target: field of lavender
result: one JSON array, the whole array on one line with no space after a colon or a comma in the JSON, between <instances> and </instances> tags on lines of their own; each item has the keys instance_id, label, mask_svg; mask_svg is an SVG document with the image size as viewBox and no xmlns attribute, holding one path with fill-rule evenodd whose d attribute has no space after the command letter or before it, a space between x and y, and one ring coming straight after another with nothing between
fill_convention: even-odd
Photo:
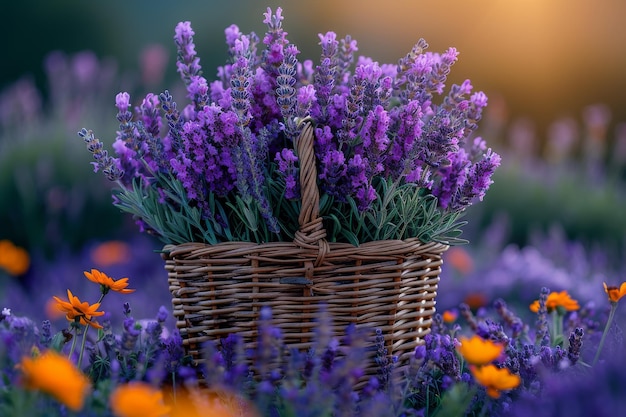
<instances>
[{"instance_id":1,"label":"field of lavender","mask_svg":"<svg viewBox=\"0 0 626 417\"><path fill-rule=\"evenodd\" d=\"M171 299L158 239L137 233L136 226L111 205L111 185L91 170L90 157L76 133L86 124L107 133L118 129L112 98L120 84L130 91L145 92L162 74L144 71L144 77L119 74L114 62L103 61L90 52L69 55L53 51L45 61L49 93L47 100L27 77L0 92L0 362L0 416L32 416L201 416L500 416L617 416L626 405L626 380L623 329L626 322L622 297L626 296L626 218L622 213L626 198L626 123L614 123L607 107L597 103L580 110L580 119L556 119L543 139L522 120L499 121L497 108L485 115L480 132L502 156L502 165L484 202L466 213L468 244L450 248L444 256L434 327L407 367L399 368L386 353L379 334L371 344L365 334L349 327L344 334L328 334L328 316L320 315L316 350L286 354L279 330L272 325L272 311L264 310L257 351L245 352L237 335L205 347L206 365L198 370L185 355L172 315ZM163 50L146 51L146 65L153 70L165 67ZM363 382L363 369L373 348L379 375ZM76 306L87 310L99 323L76 315ZM245 356L253 356L256 378L248 371ZM209 386L197 381L199 371Z\"/></svg>"}]
</instances>

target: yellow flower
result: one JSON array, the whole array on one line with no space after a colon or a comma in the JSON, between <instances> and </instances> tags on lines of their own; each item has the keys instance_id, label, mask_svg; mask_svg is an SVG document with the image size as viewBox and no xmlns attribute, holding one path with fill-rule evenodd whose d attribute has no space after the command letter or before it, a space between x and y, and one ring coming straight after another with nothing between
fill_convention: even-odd
<instances>
[{"instance_id":1,"label":"yellow flower","mask_svg":"<svg viewBox=\"0 0 626 417\"><path fill-rule=\"evenodd\" d=\"M24 357L18 366L23 374L22 383L26 389L39 390L48 394L55 398L73 411L78 411L82 409L85 398L90 389L90 384L88 378L66 357L52 350L48 350L39 356L33 357Z\"/></svg>"},{"instance_id":2,"label":"yellow flower","mask_svg":"<svg viewBox=\"0 0 626 417\"><path fill-rule=\"evenodd\" d=\"M170 408L164 404L163 397L163 393L158 389L149 384L142 382L131 382L117 387L112 393L109 399L109 403L113 412L116 417L161 417L169 414Z\"/></svg>"},{"instance_id":3,"label":"yellow flower","mask_svg":"<svg viewBox=\"0 0 626 417\"><path fill-rule=\"evenodd\" d=\"M577 301L571 298L567 291L562 291L560 292L551 292L548 296L546 303L547 311L550 312L559 307L561 307L568 311L574 311L579 309L580 307ZM530 310L535 313L537 313L539 309L539 301L535 300L530 306Z\"/></svg>"},{"instance_id":4,"label":"yellow flower","mask_svg":"<svg viewBox=\"0 0 626 417\"><path fill-rule=\"evenodd\" d=\"M445 323L452 323L457 320L458 314L456 311L448 310L447 310L442 313L442 318Z\"/></svg>"},{"instance_id":5,"label":"yellow flower","mask_svg":"<svg viewBox=\"0 0 626 417\"><path fill-rule=\"evenodd\" d=\"M521 382L521 378L517 375L513 374L506 368L499 368L492 364L479 367L471 366L470 370L477 383L485 387L488 395L493 398L499 398L500 394L500 391L508 390L516 388Z\"/></svg>"},{"instance_id":6,"label":"yellow flower","mask_svg":"<svg viewBox=\"0 0 626 417\"><path fill-rule=\"evenodd\" d=\"M128 278L123 278L116 280L109 277L104 273L95 269L92 269L91 272L84 271L84 275L91 281L100 285L104 294L106 294L110 290L124 294L128 294L135 291L135 289L127 289L128 283Z\"/></svg>"},{"instance_id":7,"label":"yellow flower","mask_svg":"<svg viewBox=\"0 0 626 417\"><path fill-rule=\"evenodd\" d=\"M626 282L623 282L619 288L615 286L609 286L605 283L603 283L605 291L606 292L611 303L617 303L620 299L626 295Z\"/></svg>"},{"instance_id":8,"label":"yellow flower","mask_svg":"<svg viewBox=\"0 0 626 417\"><path fill-rule=\"evenodd\" d=\"M470 338L464 337L459 337L460 346L457 347L457 351L463 356L468 363L475 365L485 365L495 360L502 354L504 347L503 345L482 338L476 335L475 335Z\"/></svg>"},{"instance_id":9,"label":"yellow flower","mask_svg":"<svg viewBox=\"0 0 626 417\"><path fill-rule=\"evenodd\" d=\"M30 258L27 251L20 247L15 246L10 240L0 240L0 268L5 269L10 275L17 276L21 275L27 272L30 266Z\"/></svg>"},{"instance_id":10,"label":"yellow flower","mask_svg":"<svg viewBox=\"0 0 626 417\"><path fill-rule=\"evenodd\" d=\"M68 288L67 292L68 296L68 303L55 296L53 297L57 304L57 309L67 314L66 315L66 319L72 323L78 319L82 325L89 325L100 330L103 326L92 320L93 317L102 316L105 312L97 311L100 306L100 303L96 303L91 305L87 302L81 302L80 299L72 294Z\"/></svg>"}]
</instances>

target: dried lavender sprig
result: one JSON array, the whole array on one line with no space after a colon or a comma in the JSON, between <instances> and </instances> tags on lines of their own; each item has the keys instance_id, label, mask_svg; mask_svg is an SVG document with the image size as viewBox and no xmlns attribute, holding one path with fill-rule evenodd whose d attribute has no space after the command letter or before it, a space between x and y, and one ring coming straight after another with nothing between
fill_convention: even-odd
<instances>
[{"instance_id":1,"label":"dried lavender sprig","mask_svg":"<svg viewBox=\"0 0 626 417\"><path fill-rule=\"evenodd\" d=\"M342 124L341 128L337 134L339 145L339 149L345 153L349 151L349 146L352 145L358 134L358 129L362 123L363 115L363 102L366 85L366 80L360 80L360 82L355 82L350 88L349 94L345 104L345 114L341 121Z\"/></svg>"},{"instance_id":2,"label":"dried lavender sprig","mask_svg":"<svg viewBox=\"0 0 626 417\"><path fill-rule=\"evenodd\" d=\"M550 337L548 325L547 314L547 309L546 305L547 299L550 291L547 287L542 287L539 298L539 308L537 314L536 326L535 345L546 346L550 344Z\"/></svg>"},{"instance_id":3,"label":"dried lavender sprig","mask_svg":"<svg viewBox=\"0 0 626 417\"><path fill-rule=\"evenodd\" d=\"M141 333L140 328L132 317L129 317L124 320L124 332L122 336L122 341L121 346L122 350L127 353L131 352L134 348L137 341Z\"/></svg>"},{"instance_id":4,"label":"dried lavender sprig","mask_svg":"<svg viewBox=\"0 0 626 417\"><path fill-rule=\"evenodd\" d=\"M314 76L314 86L317 93L317 101L319 105L319 120L322 123L326 123L328 116L327 108L335 85L335 77L337 70L337 59L336 59L338 43L335 32L328 32L324 35L319 35L322 51L320 63L316 68Z\"/></svg>"},{"instance_id":5,"label":"dried lavender sprig","mask_svg":"<svg viewBox=\"0 0 626 417\"><path fill-rule=\"evenodd\" d=\"M471 205L474 200L482 201L487 191L493 182L492 177L496 170L501 164L501 159L500 155L494 152L489 148L480 161L472 164L468 171L466 180L459 190L459 197L455 202L453 209L458 209Z\"/></svg>"},{"instance_id":6,"label":"dried lavender sprig","mask_svg":"<svg viewBox=\"0 0 626 417\"><path fill-rule=\"evenodd\" d=\"M513 312L509 309L505 301L501 299L498 299L494 302L494 306L498 315L503 319L507 326L511 329L512 333L512 337L515 339L520 336L525 329L525 326L522 320Z\"/></svg>"},{"instance_id":7,"label":"dried lavender sprig","mask_svg":"<svg viewBox=\"0 0 626 417\"><path fill-rule=\"evenodd\" d=\"M450 163L449 154L459 151L459 134L463 132L458 119L451 117L448 111L440 107L432 117L428 119L423 128L423 136L419 146L418 159L428 166L434 168L445 166Z\"/></svg>"},{"instance_id":8,"label":"dried lavender sprig","mask_svg":"<svg viewBox=\"0 0 626 417\"><path fill-rule=\"evenodd\" d=\"M424 82L425 91L431 94L441 94L445 86L446 79L450 72L452 65L457 61L458 55L457 49L452 47L442 54L427 53L432 59L433 64L432 71L427 72Z\"/></svg>"},{"instance_id":9,"label":"dried lavender sprig","mask_svg":"<svg viewBox=\"0 0 626 417\"><path fill-rule=\"evenodd\" d=\"M382 106L380 95L381 79L383 75L382 69L377 62L367 60L367 62L361 62L356 68L353 82L357 84L363 81L364 85L361 114L366 114L372 110L377 106Z\"/></svg>"},{"instance_id":10,"label":"dried lavender sprig","mask_svg":"<svg viewBox=\"0 0 626 417\"><path fill-rule=\"evenodd\" d=\"M582 341L584 334L583 328L577 328L569 335L569 344L567 352L567 356L570 361L573 366L579 361L582 345Z\"/></svg>"},{"instance_id":11,"label":"dried lavender sprig","mask_svg":"<svg viewBox=\"0 0 626 417\"><path fill-rule=\"evenodd\" d=\"M335 82L336 86L346 82L350 75L349 69L352 65L354 61L354 53L358 51L357 42L349 35L347 35L339 41L338 52L336 56L337 68Z\"/></svg>"},{"instance_id":12,"label":"dried lavender sprig","mask_svg":"<svg viewBox=\"0 0 626 417\"><path fill-rule=\"evenodd\" d=\"M448 158L450 162L447 166L441 167L438 171L442 178L434 184L432 192L438 199L438 205L444 209L462 207L463 203L458 201L463 197L460 194L460 189L467 181L467 176L468 168L471 163L464 149L459 149L458 152L450 153Z\"/></svg>"},{"instance_id":13,"label":"dried lavender sprig","mask_svg":"<svg viewBox=\"0 0 626 417\"><path fill-rule=\"evenodd\" d=\"M41 346L46 348L51 346L52 341L52 337L51 324L50 320L44 320L42 323L41 327L41 331L39 343L41 344ZM4 315L1 316L4 317Z\"/></svg>"},{"instance_id":14,"label":"dried lavender sprig","mask_svg":"<svg viewBox=\"0 0 626 417\"><path fill-rule=\"evenodd\" d=\"M376 329L375 339L376 353L374 359L375 363L378 365L377 378L378 385L377 388L384 391L388 388L392 378L393 370L397 361L397 357L389 357L388 350L385 345L384 335L380 329Z\"/></svg>"},{"instance_id":15,"label":"dried lavender sprig","mask_svg":"<svg viewBox=\"0 0 626 417\"><path fill-rule=\"evenodd\" d=\"M290 42L286 39L287 34L282 27L282 7L277 7L276 11L274 14L269 6L267 12L263 14L265 18L263 21L268 28L262 42L268 47L262 52L261 63L264 70L270 75L270 79L276 79L279 74L279 67L285 62L286 56L285 48Z\"/></svg>"},{"instance_id":16,"label":"dried lavender sprig","mask_svg":"<svg viewBox=\"0 0 626 417\"><path fill-rule=\"evenodd\" d=\"M471 330L475 332L478 328L478 324L468 304L462 302L459 306L459 311L461 315L466 321L470 327Z\"/></svg>"},{"instance_id":17,"label":"dried lavender sprig","mask_svg":"<svg viewBox=\"0 0 626 417\"><path fill-rule=\"evenodd\" d=\"M201 67L199 63L200 60L196 53L193 38L194 32L189 21L186 21L178 23L175 29L175 33L174 40L177 47L177 70L187 85L192 76L200 76L202 73Z\"/></svg>"},{"instance_id":18,"label":"dried lavender sprig","mask_svg":"<svg viewBox=\"0 0 626 417\"><path fill-rule=\"evenodd\" d=\"M398 75L397 80L401 82L401 81L405 81L404 77L411 71L415 63L419 56L423 55L424 51L429 47L428 43L421 37L417 42L412 48L410 52L408 53L398 61L397 69Z\"/></svg>"},{"instance_id":19,"label":"dried lavender sprig","mask_svg":"<svg viewBox=\"0 0 626 417\"><path fill-rule=\"evenodd\" d=\"M257 346L254 355L254 365L257 371L262 378L266 378L270 377L270 373L277 368L277 364L281 357L281 350L282 334L280 328L276 327L272 325L272 314L271 309L267 306L263 306L260 311L258 328L259 330L259 335L257 339Z\"/></svg>"},{"instance_id":20,"label":"dried lavender sprig","mask_svg":"<svg viewBox=\"0 0 626 417\"><path fill-rule=\"evenodd\" d=\"M276 99L277 103L280 107L283 118L285 122L286 130L287 135L292 139L296 137L298 133L296 117L297 117L296 110L297 99L296 94L296 70L298 62L296 56L299 51L295 46L291 45L285 49L284 59L278 70L278 75L276 79L277 86L276 91Z\"/></svg>"},{"instance_id":21,"label":"dried lavender sprig","mask_svg":"<svg viewBox=\"0 0 626 417\"><path fill-rule=\"evenodd\" d=\"M104 150L102 142L99 139L95 138L93 131L83 128L77 134L85 141L87 148L93 155L96 162L91 162L94 167L94 172L102 171L106 178L111 181L118 181L124 176L124 171L120 169L119 159L109 156L108 151Z\"/></svg>"},{"instance_id":22,"label":"dried lavender sprig","mask_svg":"<svg viewBox=\"0 0 626 417\"><path fill-rule=\"evenodd\" d=\"M147 144L149 157L148 163L151 170L155 172L162 171L166 171L169 165L169 159L165 154L163 142L160 137L160 133L163 122L159 112L160 104L159 96L149 93L143 100L141 105L136 110L142 120L137 124L141 131L141 135L146 138L145 140Z\"/></svg>"},{"instance_id":23,"label":"dried lavender sprig","mask_svg":"<svg viewBox=\"0 0 626 417\"><path fill-rule=\"evenodd\" d=\"M247 46L247 38L244 36L241 41L236 41L237 51L238 55L232 67L233 72L230 81L232 104L232 108L238 116L239 124L242 129L248 126L252 117L250 112L251 106L250 102L251 98L250 87L252 83L252 74L249 65L249 60L246 58L245 53Z\"/></svg>"},{"instance_id":24,"label":"dried lavender sprig","mask_svg":"<svg viewBox=\"0 0 626 417\"><path fill-rule=\"evenodd\" d=\"M172 155L175 155L181 147L181 132L183 124L183 121L180 116L176 103L168 90L165 90L163 93L159 94L159 99L161 107L165 114L169 130L167 135L164 139L165 152Z\"/></svg>"},{"instance_id":25,"label":"dried lavender sprig","mask_svg":"<svg viewBox=\"0 0 626 417\"><path fill-rule=\"evenodd\" d=\"M285 198L290 199L297 199L300 195L300 188L297 175L298 171L296 164L298 162L298 158L292 149L285 148L280 152L276 152L275 161L278 166L278 172L283 178L285 182Z\"/></svg>"}]
</instances>

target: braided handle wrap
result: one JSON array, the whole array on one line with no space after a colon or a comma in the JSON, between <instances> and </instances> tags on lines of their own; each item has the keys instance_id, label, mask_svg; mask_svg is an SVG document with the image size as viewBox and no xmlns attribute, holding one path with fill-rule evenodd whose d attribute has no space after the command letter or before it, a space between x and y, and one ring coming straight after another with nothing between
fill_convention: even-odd
<instances>
[{"instance_id":1,"label":"braided handle wrap","mask_svg":"<svg viewBox=\"0 0 626 417\"><path fill-rule=\"evenodd\" d=\"M317 183L317 178L316 159L314 149L314 139L313 128L310 122L305 121L300 135L296 138L295 146L299 160L300 170L301 206L298 222L299 222L299 230L295 233L294 240L295 244L305 249L318 249L318 256L315 263L316 266L320 265L329 249L328 244L325 239L326 235L326 231L323 227L322 219L319 215L319 203L320 199Z\"/></svg>"}]
</instances>

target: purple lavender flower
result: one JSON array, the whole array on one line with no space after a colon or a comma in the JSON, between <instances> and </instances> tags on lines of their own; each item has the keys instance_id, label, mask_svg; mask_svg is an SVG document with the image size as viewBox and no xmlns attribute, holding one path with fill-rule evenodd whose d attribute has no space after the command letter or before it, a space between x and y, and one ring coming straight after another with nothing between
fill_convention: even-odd
<instances>
[{"instance_id":1,"label":"purple lavender flower","mask_svg":"<svg viewBox=\"0 0 626 417\"><path fill-rule=\"evenodd\" d=\"M92 163L94 167L94 172L102 171L106 178L112 181L117 181L122 178L124 172L120 167L120 160L109 156L107 151L103 149L103 145L94 135L92 131L88 131L83 129L77 134L83 138L87 146L87 148L93 155L96 162Z\"/></svg>"},{"instance_id":2,"label":"purple lavender flower","mask_svg":"<svg viewBox=\"0 0 626 417\"><path fill-rule=\"evenodd\" d=\"M177 70L181 75L183 79L186 83L190 82L192 76L200 76L202 72L199 62L199 59L196 54L193 38L194 32L189 21L181 22L176 26L174 40L178 49L177 65Z\"/></svg>"},{"instance_id":3,"label":"purple lavender flower","mask_svg":"<svg viewBox=\"0 0 626 417\"><path fill-rule=\"evenodd\" d=\"M456 152L452 152L448 154L449 164L439 169L441 176L441 180L433 186L433 193L438 199L438 204L443 208L453 207L455 208L459 206L460 192L461 188L467 180L467 173L470 162L467 155L463 149L460 149Z\"/></svg>"},{"instance_id":4,"label":"purple lavender flower","mask_svg":"<svg viewBox=\"0 0 626 417\"><path fill-rule=\"evenodd\" d=\"M522 334L526 327L521 319L507 307L507 305L504 300L498 299L494 302L494 306L499 316L501 317L512 332L512 338L516 338Z\"/></svg>"},{"instance_id":5,"label":"purple lavender flower","mask_svg":"<svg viewBox=\"0 0 626 417\"><path fill-rule=\"evenodd\" d=\"M383 172L385 168L384 165L385 158L389 145L390 141L387 135L390 119L388 113L381 105L377 105L373 110L371 110L364 120L360 135L365 156L369 164L367 173L370 183L375 176Z\"/></svg>"},{"instance_id":6,"label":"purple lavender flower","mask_svg":"<svg viewBox=\"0 0 626 417\"><path fill-rule=\"evenodd\" d=\"M136 344L141 332L135 325L135 321L132 317L128 317L128 318L124 320L124 332L122 336L122 340L121 345L122 351L129 353L134 350Z\"/></svg>"},{"instance_id":7,"label":"purple lavender flower","mask_svg":"<svg viewBox=\"0 0 626 417\"><path fill-rule=\"evenodd\" d=\"M286 125L286 132L290 137L294 138L299 134L295 117L306 117L311 104L310 100L304 101L300 107L297 106L298 99L296 95L296 90L295 86L296 82L297 60L296 56L299 52L295 46L291 45L285 50L284 59L278 70L278 76L276 79L277 86L276 93L277 96L276 101L280 107L282 115ZM300 115L303 109L307 109L305 115Z\"/></svg>"},{"instance_id":8,"label":"purple lavender flower","mask_svg":"<svg viewBox=\"0 0 626 417\"><path fill-rule=\"evenodd\" d=\"M278 7L275 13L268 7L264 17L263 23L267 25L268 29L262 43L268 46L263 52L262 57L263 69L274 79L279 73L278 68L284 64L287 57L285 48L289 43L286 37L287 33L283 30L282 25L283 16L282 15L282 8ZM295 57L294 51L292 46L291 54Z\"/></svg>"},{"instance_id":9,"label":"purple lavender flower","mask_svg":"<svg viewBox=\"0 0 626 417\"><path fill-rule=\"evenodd\" d=\"M569 344L567 354L568 359L569 359L571 364L574 365L577 363L580 357L583 336L584 334L584 328L577 328L569 335Z\"/></svg>"},{"instance_id":10,"label":"purple lavender flower","mask_svg":"<svg viewBox=\"0 0 626 417\"><path fill-rule=\"evenodd\" d=\"M336 54L337 59L337 77L335 81L336 84L345 84L346 80L350 73L349 71L354 59L354 53L358 51L357 42L349 34L339 41L338 53Z\"/></svg>"},{"instance_id":11,"label":"purple lavender flower","mask_svg":"<svg viewBox=\"0 0 626 417\"><path fill-rule=\"evenodd\" d=\"M249 60L243 55L246 43L241 41L236 41L236 51L240 53L232 67L233 71L232 77L230 81L232 102L232 108L238 116L239 124L242 127L246 127L250 122L251 117L250 110L251 105L250 102L251 95L249 90L251 82L251 74L248 66Z\"/></svg>"},{"instance_id":12,"label":"purple lavender flower","mask_svg":"<svg viewBox=\"0 0 626 417\"><path fill-rule=\"evenodd\" d=\"M328 112L328 108L335 83L336 64L336 58L338 43L335 32L328 32L324 35L320 34L319 36L322 53L320 63L317 67L314 77L314 86L317 93L317 105L312 117L318 118L322 123L327 120Z\"/></svg>"},{"instance_id":13,"label":"purple lavender flower","mask_svg":"<svg viewBox=\"0 0 626 417\"><path fill-rule=\"evenodd\" d=\"M354 196L357 203L357 207L362 211L366 210L370 205L370 203L376 199L376 193L367 176L368 160L359 154L355 154L348 162L346 172L349 188Z\"/></svg>"},{"instance_id":14,"label":"purple lavender flower","mask_svg":"<svg viewBox=\"0 0 626 417\"><path fill-rule=\"evenodd\" d=\"M288 41L281 8L266 10L263 21L267 28L261 42L255 33L243 34L235 24L224 30L230 60L217 69L217 80L210 81L203 77L190 22L179 22L173 35L177 50L177 69L185 85L189 104L179 106L167 90L157 96L149 93L133 113L129 94L121 93L115 98L120 126L114 146L117 158L108 158L97 141L90 141L99 170L118 180L127 193L140 182L171 212L200 212L200 219L191 219L187 228L194 239L222 241L228 239L265 241L282 240L295 234L293 221L283 222L282 197L297 199L299 194L294 142L304 118L314 123L319 189L330 198L321 215L324 219L344 219L371 209L376 201L394 205L377 194L384 189L409 189L438 203L442 213L455 215L484 197L501 158L479 142L469 143L488 101L483 92L473 92L468 79L444 95L445 83L458 54L453 47L441 53L424 52L428 45L422 39L396 64L380 64L368 56L355 58L357 43L349 35L341 39L332 31L319 35L321 53L318 63L298 59L299 49ZM366 240L377 234L363 227L362 236L351 237L353 231L335 230L328 239ZM147 230L156 225L149 215L136 221ZM122 207L127 201L122 193L115 202ZM415 235L417 227L407 226L405 234ZM444 232L435 237L425 232L420 237L440 238ZM163 230L161 239L171 239ZM355 206L360 213L349 213ZM244 227L233 226L243 220ZM179 196L181 184L185 195Z\"/></svg>"},{"instance_id":15,"label":"purple lavender flower","mask_svg":"<svg viewBox=\"0 0 626 417\"><path fill-rule=\"evenodd\" d=\"M278 166L278 170L285 180L285 198L290 199L298 199L300 194L299 189L299 184L297 176L298 172L296 165L298 158L292 150L285 147L282 151L276 154L275 160Z\"/></svg>"},{"instance_id":16,"label":"purple lavender flower","mask_svg":"<svg viewBox=\"0 0 626 417\"><path fill-rule=\"evenodd\" d=\"M547 298L550 292L549 288L543 287L541 290L539 298L539 309L537 313L537 317L536 326L537 329L535 339L535 343L540 345L545 346L550 344L550 335L548 330L547 313L547 308L546 306Z\"/></svg>"},{"instance_id":17,"label":"purple lavender flower","mask_svg":"<svg viewBox=\"0 0 626 417\"><path fill-rule=\"evenodd\" d=\"M480 161L472 165L467 174L467 178L460 191L461 195L460 199L461 205L468 206L474 198L482 201L488 189L493 182L491 178L498 166L500 166L501 160L500 156L489 148Z\"/></svg>"}]
</instances>

